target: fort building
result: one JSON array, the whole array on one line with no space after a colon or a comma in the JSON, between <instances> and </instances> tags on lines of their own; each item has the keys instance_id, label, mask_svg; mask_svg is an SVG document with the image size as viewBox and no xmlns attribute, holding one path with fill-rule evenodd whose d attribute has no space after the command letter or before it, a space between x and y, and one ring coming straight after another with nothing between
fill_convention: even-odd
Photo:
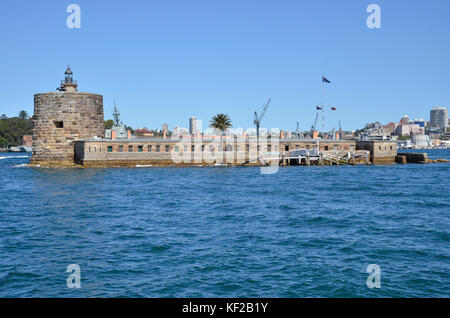
<instances>
[{"instance_id":1,"label":"fort building","mask_svg":"<svg viewBox=\"0 0 450 318\"><path fill-rule=\"evenodd\" d=\"M74 79L69 66L65 73L65 77L57 91L34 95L33 138L32 142L33 148L31 164L71 166L75 165L87 167L94 166L178 165L215 165L219 164L240 165L265 165L269 162L282 165L297 164L327 164L388 163L394 163L397 152L396 142L380 141L361 141L344 139L296 138L285 138L283 131L278 135L258 139L254 136L247 136L245 132L242 136L205 136L198 131L196 134L167 136L165 129L162 136L140 138L132 136L119 119L118 108L114 106L114 127L105 131L103 111L103 96L96 94L78 92L78 85Z\"/></svg>"},{"instance_id":2,"label":"fort building","mask_svg":"<svg viewBox=\"0 0 450 318\"><path fill-rule=\"evenodd\" d=\"M69 65L65 73L65 77L57 91L45 93L34 94L33 138L32 136L32 153L31 164L41 164L74 165L74 140L104 138L103 98L101 95L82 92L78 92L78 86L76 82L73 78L73 74Z\"/></svg>"}]
</instances>

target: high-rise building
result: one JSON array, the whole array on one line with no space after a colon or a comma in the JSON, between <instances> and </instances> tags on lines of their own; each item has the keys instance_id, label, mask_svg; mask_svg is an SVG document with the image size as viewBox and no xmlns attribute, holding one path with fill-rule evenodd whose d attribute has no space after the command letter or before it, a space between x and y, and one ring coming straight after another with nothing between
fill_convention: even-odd
<instances>
[{"instance_id":1,"label":"high-rise building","mask_svg":"<svg viewBox=\"0 0 450 318\"><path fill-rule=\"evenodd\" d=\"M194 117L190 117L189 122L189 133L192 135L196 135L197 131L197 121L196 117L192 116Z\"/></svg>"},{"instance_id":2,"label":"high-rise building","mask_svg":"<svg viewBox=\"0 0 450 318\"><path fill-rule=\"evenodd\" d=\"M443 107L434 107L430 112L430 126L434 128L438 128L444 129L448 124L448 109Z\"/></svg>"},{"instance_id":3,"label":"high-rise building","mask_svg":"<svg viewBox=\"0 0 450 318\"><path fill-rule=\"evenodd\" d=\"M410 121L409 116L407 115L405 115L401 118L400 123L404 124L408 124Z\"/></svg>"}]
</instances>

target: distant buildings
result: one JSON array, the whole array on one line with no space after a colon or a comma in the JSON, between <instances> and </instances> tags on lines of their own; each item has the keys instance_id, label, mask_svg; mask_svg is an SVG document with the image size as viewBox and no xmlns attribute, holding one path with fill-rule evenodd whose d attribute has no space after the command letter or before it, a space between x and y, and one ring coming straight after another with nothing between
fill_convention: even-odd
<instances>
[{"instance_id":1,"label":"distant buildings","mask_svg":"<svg viewBox=\"0 0 450 318\"><path fill-rule=\"evenodd\" d=\"M149 128L143 127L144 128L139 128L133 131L136 136L146 136L144 137L154 136L155 134L156 133L152 130L147 129Z\"/></svg>"},{"instance_id":2,"label":"distant buildings","mask_svg":"<svg viewBox=\"0 0 450 318\"><path fill-rule=\"evenodd\" d=\"M428 122L422 118L411 120L408 115L402 116L398 123L391 122L383 126L378 122L367 124L364 129L358 131L358 136L360 140L397 140L399 147L413 148L436 147L447 147L446 139L450 141L450 121L448 118L448 109L443 107L436 107L430 110L430 121Z\"/></svg>"},{"instance_id":3,"label":"distant buildings","mask_svg":"<svg viewBox=\"0 0 450 318\"><path fill-rule=\"evenodd\" d=\"M413 134L411 137L411 143L417 147L421 147L421 148L430 146L430 139L428 135L422 134Z\"/></svg>"},{"instance_id":4,"label":"distant buildings","mask_svg":"<svg viewBox=\"0 0 450 318\"><path fill-rule=\"evenodd\" d=\"M409 117L406 115L405 115L401 118L400 123L403 124L408 124L410 121Z\"/></svg>"},{"instance_id":5,"label":"distant buildings","mask_svg":"<svg viewBox=\"0 0 450 318\"><path fill-rule=\"evenodd\" d=\"M197 121L196 117L192 116L191 118L190 116L189 123L189 133L192 135L196 135L197 133Z\"/></svg>"},{"instance_id":6,"label":"distant buildings","mask_svg":"<svg viewBox=\"0 0 450 318\"><path fill-rule=\"evenodd\" d=\"M23 146L32 147L32 135L26 135L22 136L22 144Z\"/></svg>"},{"instance_id":7,"label":"distant buildings","mask_svg":"<svg viewBox=\"0 0 450 318\"><path fill-rule=\"evenodd\" d=\"M421 127L417 124L401 123L403 124L397 125L395 132L396 135L401 136L409 135L414 134L423 134L426 132L425 131L424 127Z\"/></svg>"},{"instance_id":8,"label":"distant buildings","mask_svg":"<svg viewBox=\"0 0 450 318\"><path fill-rule=\"evenodd\" d=\"M435 128L439 128L445 131L445 128L448 124L448 109L443 107L434 107L430 112L430 126Z\"/></svg>"},{"instance_id":9,"label":"distant buildings","mask_svg":"<svg viewBox=\"0 0 450 318\"><path fill-rule=\"evenodd\" d=\"M422 118L418 119L413 119L415 120L411 123L418 124L419 126L420 127L424 127L424 128L427 126L427 122Z\"/></svg>"}]
</instances>

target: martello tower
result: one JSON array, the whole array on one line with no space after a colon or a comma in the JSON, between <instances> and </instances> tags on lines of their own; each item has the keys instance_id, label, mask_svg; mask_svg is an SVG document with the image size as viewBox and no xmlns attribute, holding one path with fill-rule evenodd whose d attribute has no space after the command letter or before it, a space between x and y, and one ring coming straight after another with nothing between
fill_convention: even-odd
<instances>
[{"instance_id":1,"label":"martello tower","mask_svg":"<svg viewBox=\"0 0 450 318\"><path fill-rule=\"evenodd\" d=\"M69 65L65 73L65 78L55 92L42 93L34 95L34 104L32 154L31 164L73 164L74 160L74 150L73 141L82 139L103 138L104 134L103 95L79 92L77 83L73 78L73 74Z\"/></svg>"}]
</instances>

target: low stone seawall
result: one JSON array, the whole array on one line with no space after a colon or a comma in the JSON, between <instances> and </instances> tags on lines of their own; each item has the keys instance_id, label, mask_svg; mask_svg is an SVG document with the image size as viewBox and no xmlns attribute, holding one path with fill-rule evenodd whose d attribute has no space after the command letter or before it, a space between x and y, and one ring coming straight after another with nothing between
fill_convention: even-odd
<instances>
[{"instance_id":1,"label":"low stone seawall","mask_svg":"<svg viewBox=\"0 0 450 318\"><path fill-rule=\"evenodd\" d=\"M428 157L427 153L398 153L396 157L396 162L399 163L430 163L430 159Z\"/></svg>"},{"instance_id":2,"label":"low stone seawall","mask_svg":"<svg viewBox=\"0 0 450 318\"><path fill-rule=\"evenodd\" d=\"M78 165L81 167L91 168L100 167L185 167L208 166L215 166L219 165L234 166L260 166L256 163L248 163L244 164L240 163L234 163L230 162L226 163L213 163L209 162L187 163L176 163L170 160L106 160L84 160L82 164Z\"/></svg>"}]
</instances>

